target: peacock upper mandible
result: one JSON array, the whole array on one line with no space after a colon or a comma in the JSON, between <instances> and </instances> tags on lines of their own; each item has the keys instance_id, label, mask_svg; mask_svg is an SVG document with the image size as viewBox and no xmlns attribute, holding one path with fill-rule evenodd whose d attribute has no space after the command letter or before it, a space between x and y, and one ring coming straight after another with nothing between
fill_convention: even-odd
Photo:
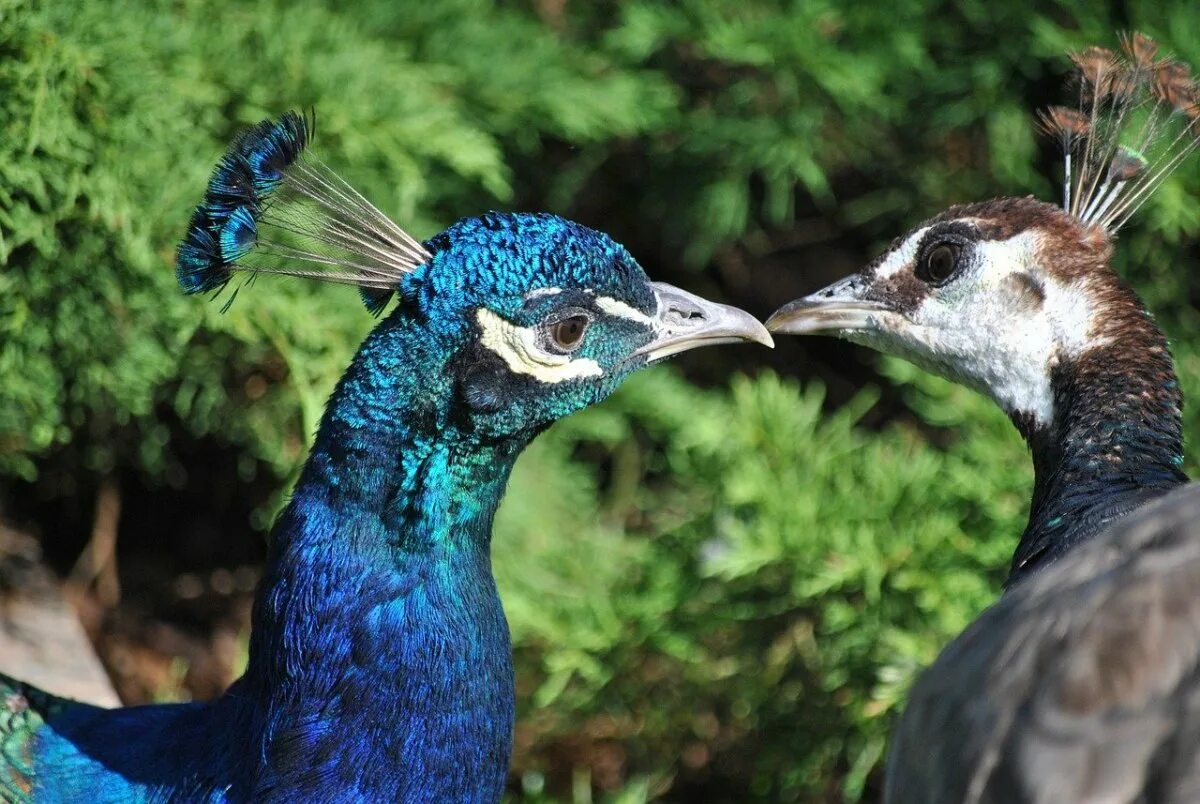
<instances>
[{"instance_id":1,"label":"peacock upper mandible","mask_svg":"<svg viewBox=\"0 0 1200 804\"><path fill-rule=\"evenodd\" d=\"M625 249L600 232L552 215L491 213L463 220L421 244L405 233L309 151L313 121L292 113L260 124L235 141L214 172L177 255L178 280L188 293L218 292L238 275L283 274L355 285L377 314L394 295L399 301L367 337L333 393L300 478L272 529L267 567L255 601L248 670L221 698L211 702L107 710L55 698L21 682L0 677L0 799L24 801L498 801L504 788L512 738L514 691L508 630L492 576L489 551L492 521L514 461L533 437L555 420L602 399L640 367L694 347L736 341L771 342L763 326L744 312L651 280Z\"/></svg>"}]
</instances>

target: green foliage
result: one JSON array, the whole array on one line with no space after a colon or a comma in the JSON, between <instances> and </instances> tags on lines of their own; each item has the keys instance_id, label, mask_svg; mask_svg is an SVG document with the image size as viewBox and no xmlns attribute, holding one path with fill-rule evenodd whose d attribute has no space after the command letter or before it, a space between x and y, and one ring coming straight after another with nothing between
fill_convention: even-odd
<instances>
[{"instance_id":1,"label":"green foliage","mask_svg":"<svg viewBox=\"0 0 1200 804\"><path fill-rule=\"evenodd\" d=\"M172 451L172 432L213 440L270 469L280 490L301 459L327 394L370 322L349 290L264 281L244 291L229 311L177 293L172 251L214 160L238 128L287 108L317 108L321 154L418 236L493 206L555 209L626 238L655 276L682 283L717 279L765 313L783 301L781 287L811 287L834 276L791 277L815 241L817 262L854 267L891 238L950 202L1026 191L1052 198L1058 170L1032 132L1031 106L1054 101L1067 50L1137 26L1192 63L1200 62L1200 13L1189 0L1126 3L1121 20L1065 3L903 0L880 6L801 0L716 0L487 3L482 0L253 3L154 0L133 4L0 0L0 477L33 481L51 458L83 477L133 467L155 482L178 483L189 469ZM658 796L736 800L852 800L873 795L888 726L915 671L994 597L1028 505L1029 459L1010 425L983 399L896 362L882 362L883 404L871 388L830 413L819 383L764 375L704 391L664 368L637 378L610 402L556 425L521 461L499 521L495 556L515 639L522 705L516 769L525 800L639 801ZM1200 399L1200 274L1190 270L1200 229L1200 159L1194 159L1123 236L1117 261L1173 336L1186 392ZM745 349L689 358L688 365L756 359ZM1200 420L1188 409L1189 443Z\"/></svg>"},{"instance_id":2,"label":"green foliage","mask_svg":"<svg viewBox=\"0 0 1200 804\"><path fill-rule=\"evenodd\" d=\"M496 530L496 565L514 634L526 708L517 734L532 750L520 756L520 769L538 779L554 770L551 752L583 733L592 739L592 767L648 781L653 793L702 783L706 793L728 800L807 801L833 796L856 800L881 760L889 727L915 674L996 595L1025 519L1032 476L1027 451L1004 414L979 395L889 359L884 368L924 424L970 434L962 439L939 430L942 449L929 446L929 431L898 423L870 433L855 424L875 400L867 391L832 414L823 414L820 385L801 386L771 374L734 380L729 392L698 391L669 371L654 371L635 378L609 402L558 424L520 461ZM568 457L583 452L611 468L608 489L598 493L598 472ZM1180 349L1180 366L1200 368L1194 348ZM1200 414L1187 419L1190 444L1200 435ZM1186 384L1200 393L1200 373L1192 371Z\"/></svg>"},{"instance_id":3,"label":"green foliage","mask_svg":"<svg viewBox=\"0 0 1200 804\"><path fill-rule=\"evenodd\" d=\"M561 423L520 467L496 537L497 563L515 636L527 662L524 680L539 679L524 726L548 745L585 725L619 746L632 771L655 774L658 785L702 767L722 785L742 784L758 800L809 800L840 778L853 796L881 756L887 723L914 672L993 598L1016 533L1024 516L1029 473L1023 447L1003 417L967 392L940 386L919 401L944 416L967 411L982 422L987 439L956 442L948 450L931 450L911 428L895 426L870 435L854 425L873 400L868 393L830 416L822 415L822 392L768 375L735 381L730 393L699 393L668 372L655 372L633 381L606 408ZM544 483L547 456L578 444L608 444L614 463L623 464L628 498L608 501L573 524L569 537L548 539L518 502L522 488ZM623 531L587 525L618 513L626 520ZM590 485L567 475L563 493Z\"/></svg>"}]
</instances>

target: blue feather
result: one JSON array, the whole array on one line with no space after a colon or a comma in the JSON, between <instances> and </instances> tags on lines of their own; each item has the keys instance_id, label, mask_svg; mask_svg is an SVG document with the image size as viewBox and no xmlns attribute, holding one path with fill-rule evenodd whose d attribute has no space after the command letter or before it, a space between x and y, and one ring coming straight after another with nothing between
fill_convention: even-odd
<instances>
[{"instance_id":1,"label":"blue feather","mask_svg":"<svg viewBox=\"0 0 1200 804\"><path fill-rule=\"evenodd\" d=\"M306 118L291 110L275 121L263 121L240 135L229 148L218 164L210 180L202 206L218 209L247 205L255 206L277 188L284 176L284 172L298 159L309 143L314 119Z\"/></svg>"},{"instance_id":2,"label":"blue feather","mask_svg":"<svg viewBox=\"0 0 1200 804\"><path fill-rule=\"evenodd\" d=\"M231 212L222 226L219 239L222 258L231 262L238 260L251 250L255 246L257 239L257 226L253 215L248 207L239 207Z\"/></svg>"},{"instance_id":3,"label":"blue feather","mask_svg":"<svg viewBox=\"0 0 1200 804\"><path fill-rule=\"evenodd\" d=\"M394 290L381 290L365 287L360 289L360 294L363 304L372 315L379 315L383 310L394 294Z\"/></svg>"},{"instance_id":4,"label":"blue feather","mask_svg":"<svg viewBox=\"0 0 1200 804\"><path fill-rule=\"evenodd\" d=\"M231 150L249 166L259 192L269 192L283 179L284 171L293 164L308 145L315 126L315 117L306 118L295 111L288 111L275 122L264 121L237 140Z\"/></svg>"},{"instance_id":5,"label":"blue feather","mask_svg":"<svg viewBox=\"0 0 1200 804\"><path fill-rule=\"evenodd\" d=\"M212 232L213 222L209 212L202 207L195 210L189 223L187 233L177 252L176 271L177 279L187 294L193 294L219 290L229 281L230 273L222 262L218 243Z\"/></svg>"},{"instance_id":6,"label":"blue feather","mask_svg":"<svg viewBox=\"0 0 1200 804\"><path fill-rule=\"evenodd\" d=\"M11 791L43 801L500 801L512 744L515 694L509 634L490 564L491 529L510 471L524 447L554 421L604 398L646 361L634 359L656 335L657 292L628 252L603 234L552 215L491 213L461 221L422 245L402 232L351 188L305 153L309 130L297 114L278 121L261 124L239 138L219 166L178 250L177 275L186 292L219 291L236 271L311 276L356 284L369 308L379 311L395 293L401 300L365 340L331 396L301 476L272 529L267 565L256 596L246 674L215 702L103 710L54 698L0 676L0 685L0 758L0 799ZM586 369L576 377L546 381L483 332L484 313L539 332L581 306L591 311L592 335L572 356ZM265 261L267 256L334 267L326 272ZM642 315L605 313L604 297Z\"/></svg>"},{"instance_id":7,"label":"blue feather","mask_svg":"<svg viewBox=\"0 0 1200 804\"><path fill-rule=\"evenodd\" d=\"M252 167L241 155L235 152L229 152L222 158L211 177L201 207L220 217L236 208L248 205L257 206L259 202L259 195Z\"/></svg>"},{"instance_id":8,"label":"blue feather","mask_svg":"<svg viewBox=\"0 0 1200 804\"><path fill-rule=\"evenodd\" d=\"M367 337L333 392L294 492L272 528L268 560L256 597L246 674L215 702L104 710L55 699L0 676L0 712L20 710L18 717L0 717L0 746L14 745L18 763L0 756L0 793L31 790L38 801L499 801L504 793L513 734L515 693L509 633L490 566L492 523L513 465L527 444L554 421L604 398L645 361L631 360L657 331L634 315L605 316L604 296L650 318L659 307L655 289L627 251L604 234L552 215L490 213L462 220L424 244L430 257L372 299L395 293L401 300ZM480 328L483 309L519 327L540 327L582 306L594 315L590 338L573 355L599 370L568 381L546 382L513 367ZM213 276L208 266L261 248L263 211L248 203L217 215L206 207L195 213L179 255L184 287L201 289Z\"/></svg>"}]
</instances>

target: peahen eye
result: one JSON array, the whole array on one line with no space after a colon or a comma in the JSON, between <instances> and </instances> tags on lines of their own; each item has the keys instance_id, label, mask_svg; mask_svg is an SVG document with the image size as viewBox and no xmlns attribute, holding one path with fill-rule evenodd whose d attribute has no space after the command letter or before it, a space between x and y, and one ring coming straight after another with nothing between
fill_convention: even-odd
<instances>
[{"instance_id":1,"label":"peahen eye","mask_svg":"<svg viewBox=\"0 0 1200 804\"><path fill-rule=\"evenodd\" d=\"M550 334L554 345L559 349L565 352L575 351L581 344L590 319L586 316L578 315L562 319L551 325Z\"/></svg>"},{"instance_id":2,"label":"peahen eye","mask_svg":"<svg viewBox=\"0 0 1200 804\"><path fill-rule=\"evenodd\" d=\"M932 285L942 285L953 276L958 269L961 248L957 243L945 242L936 246L928 252L917 266L916 273L918 278Z\"/></svg>"}]
</instances>

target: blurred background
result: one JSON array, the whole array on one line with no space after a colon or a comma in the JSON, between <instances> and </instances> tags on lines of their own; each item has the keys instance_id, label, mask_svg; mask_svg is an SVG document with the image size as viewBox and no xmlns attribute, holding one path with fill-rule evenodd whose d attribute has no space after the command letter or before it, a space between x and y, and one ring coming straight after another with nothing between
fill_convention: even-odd
<instances>
[{"instance_id":1,"label":"blurred background","mask_svg":"<svg viewBox=\"0 0 1200 804\"><path fill-rule=\"evenodd\" d=\"M1200 63L1200 7L1192 0L1116 3L895 0L884 5L776 0L625 0L266 2L0 0L0 519L7 533L28 535L69 584L97 650L126 703L212 698L240 672L267 529L301 463L328 392L372 322L350 289L266 280L244 290L230 309L179 293L172 272L174 246L222 148L242 127L290 108L316 108L319 154L418 237L485 209L551 210L604 230L629 247L651 275L766 316L782 303L856 269L913 225L950 203L1025 192L1058 201L1056 151L1035 135L1032 110L1061 99L1067 49L1114 41L1117 29L1142 29L1187 62ZM1032 473L1024 446L1005 418L982 398L846 343L786 338L775 351L733 347L696 353L638 376L610 401L558 424L521 458L496 528L495 562L515 644L520 708L510 793L514 801L852 801L877 799L886 736L913 674L996 595L1027 511ZM1200 399L1200 159L1193 159L1123 234L1117 260L1171 336L1186 391ZM1185 412L1192 446L1200 423L1195 404Z\"/></svg>"}]
</instances>

